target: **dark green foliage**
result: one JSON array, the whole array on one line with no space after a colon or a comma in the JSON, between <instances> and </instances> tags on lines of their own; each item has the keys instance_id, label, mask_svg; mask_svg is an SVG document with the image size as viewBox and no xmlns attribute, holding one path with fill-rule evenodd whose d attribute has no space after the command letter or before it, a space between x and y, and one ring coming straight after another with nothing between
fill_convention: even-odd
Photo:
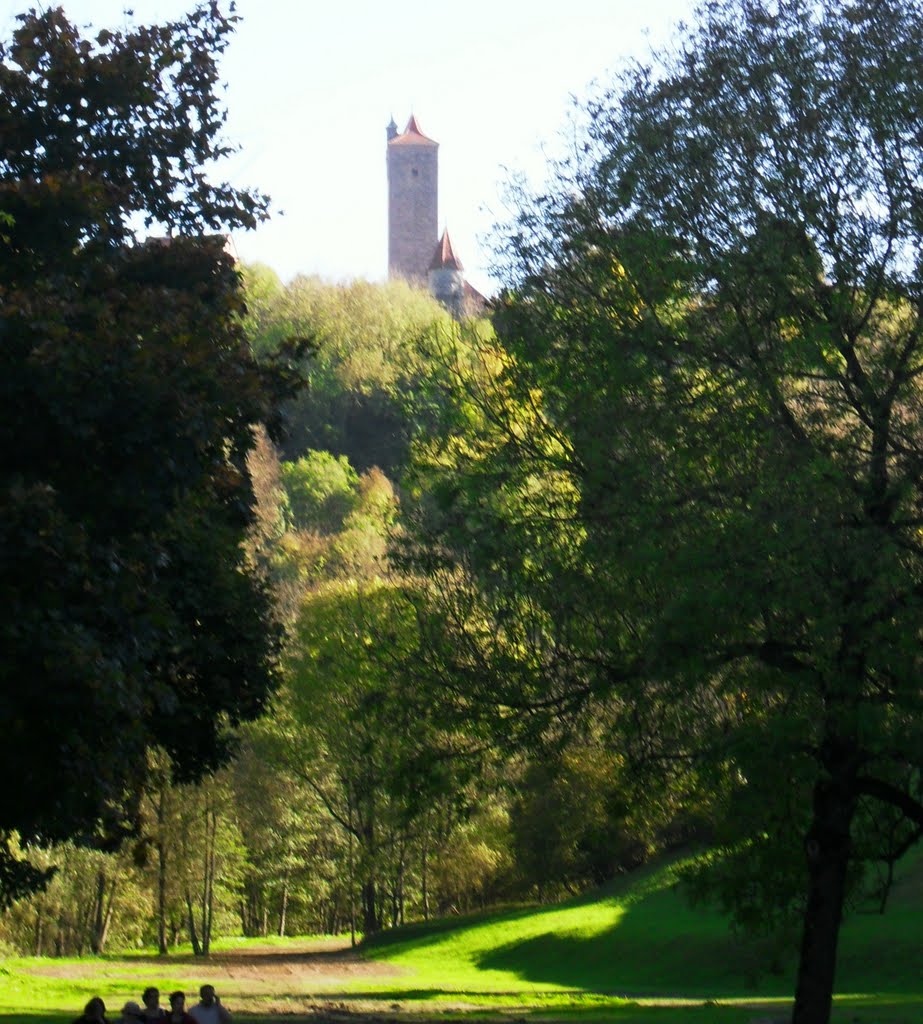
<instances>
[{"instance_id":1,"label":"dark green foliage","mask_svg":"<svg viewBox=\"0 0 923 1024\"><path fill-rule=\"evenodd\" d=\"M556 757L548 752L529 763L517 784L509 816L516 866L528 888L535 888L541 899L563 892L578 892L589 883L598 885L643 863L657 838L639 819L632 819L630 808L625 804L625 785L618 761L596 743L576 743Z\"/></svg>"},{"instance_id":2,"label":"dark green foliage","mask_svg":"<svg viewBox=\"0 0 923 1024\"><path fill-rule=\"evenodd\" d=\"M586 145L549 194L522 198L523 212L508 240L512 287L494 322L508 358L496 375L495 398L467 450L450 438L426 466L438 482L420 563L441 572L438 598L460 635L431 648L471 699L494 702L501 718L560 729L559 718L603 714L620 749L645 770L649 798L691 790L707 807L720 842L737 853L717 889L746 921L773 904L781 920L804 908L796 1020L828 1019L841 912L868 859L888 861L923 834L920 794L922 545L923 347L921 81L916 69L923 37L923 13L908 1L781 4L718 0L701 6L696 25L655 66L631 68L587 109Z\"/></svg>"},{"instance_id":3,"label":"dark green foliage","mask_svg":"<svg viewBox=\"0 0 923 1024\"><path fill-rule=\"evenodd\" d=\"M203 165L229 152L218 135L225 116L216 99L216 63L234 23L207 4L178 23L83 39L60 10L23 15L13 41L0 49L0 196L5 224L0 243L0 601L3 607L0 701L5 785L0 803L0 830L16 830L25 842L71 838L105 847L131 831L149 744L157 742L171 753L178 779L193 779L225 760L231 726L260 712L272 681L276 647L265 589L246 572L241 542L251 518L252 496L245 464L255 424L270 419L289 382L279 371L253 363L238 323L243 309L238 277L219 237L201 234L221 224L249 227L266 211L264 198L208 182ZM135 244L130 229L135 216L179 236Z\"/></svg>"}]
</instances>

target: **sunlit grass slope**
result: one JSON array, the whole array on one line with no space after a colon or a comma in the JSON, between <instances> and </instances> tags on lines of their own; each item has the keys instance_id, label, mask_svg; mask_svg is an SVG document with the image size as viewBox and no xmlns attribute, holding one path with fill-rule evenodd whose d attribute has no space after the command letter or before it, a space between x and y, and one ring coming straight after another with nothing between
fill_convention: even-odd
<instances>
[{"instance_id":1,"label":"sunlit grass slope","mask_svg":"<svg viewBox=\"0 0 923 1024\"><path fill-rule=\"evenodd\" d=\"M551 907L514 909L446 919L385 934L361 947L370 967L359 975L337 970L335 961L320 976L276 973L224 971L218 983L236 1015L256 1024L271 1014L294 1014L293 1023L314 1001L344 1003L357 1010L386 1011L397 1002L405 1012L421 1011L429 1020L434 1013L472 1007L534 1013L543 1019L582 1024L744 1024L756 1018L784 1018L793 989L796 950L791 949L780 974L769 972L766 951L757 944L739 942L717 911L690 907L676 883L677 864L659 864L579 899ZM885 917L863 907L846 922L842 939L834 1024L918 1024L923 1018L923 850L902 867ZM166 960L141 951L131 954L62 961L23 958L0 960L0 1024L66 1024L92 994L101 993L116 1007L149 984L195 992L206 971L222 969L175 953ZM234 947L292 957L297 965L305 940L223 940L217 951Z\"/></svg>"},{"instance_id":2,"label":"sunlit grass slope","mask_svg":"<svg viewBox=\"0 0 923 1024\"><path fill-rule=\"evenodd\" d=\"M790 950L780 973L771 973L767 951L758 943L737 941L725 917L716 911L690 907L676 883L676 865L655 867L586 897L550 908L509 911L393 932L366 944L366 954L404 968L403 986L422 994L572 994L576 996L672 997L719 1000L788 997L793 990L796 949ZM900 999L923 1000L923 859L918 855L903 866L885 917L861 907L844 925L837 990L844 994L886 993ZM389 986L398 989L397 978Z\"/></svg>"},{"instance_id":3,"label":"sunlit grass slope","mask_svg":"<svg viewBox=\"0 0 923 1024\"><path fill-rule=\"evenodd\" d=\"M552 907L508 911L455 922L437 922L432 928L418 927L387 934L366 945L367 954L394 963L411 973L417 988L428 992L483 993L594 993L602 995L710 997L753 994L754 951L735 941L722 914L691 908L676 886L675 865L652 869L585 897ZM760 984L761 993L783 995L790 992L790 979L777 977Z\"/></svg>"}]
</instances>

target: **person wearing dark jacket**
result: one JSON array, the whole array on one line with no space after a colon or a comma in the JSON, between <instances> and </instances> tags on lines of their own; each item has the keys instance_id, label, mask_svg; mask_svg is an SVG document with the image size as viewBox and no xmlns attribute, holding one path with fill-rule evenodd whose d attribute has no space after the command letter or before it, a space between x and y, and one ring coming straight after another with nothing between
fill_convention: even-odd
<instances>
[{"instance_id":1,"label":"person wearing dark jacket","mask_svg":"<svg viewBox=\"0 0 923 1024\"><path fill-rule=\"evenodd\" d=\"M165 1020L166 1016L166 1012L160 1005L160 994L158 989L154 986L150 986L144 990L142 997L143 1007L141 1020L148 1024L156 1024Z\"/></svg>"},{"instance_id":2,"label":"person wearing dark jacket","mask_svg":"<svg viewBox=\"0 0 923 1024\"><path fill-rule=\"evenodd\" d=\"M166 1021L170 1024L196 1024L195 1019L188 1014L185 1009L185 994L181 991L175 991L169 995L170 1011L167 1015Z\"/></svg>"},{"instance_id":3,"label":"person wearing dark jacket","mask_svg":"<svg viewBox=\"0 0 923 1024\"><path fill-rule=\"evenodd\" d=\"M82 1016L75 1019L74 1024L108 1024L106 1016L106 1008L103 1000L98 996L90 999L86 1005Z\"/></svg>"}]
</instances>

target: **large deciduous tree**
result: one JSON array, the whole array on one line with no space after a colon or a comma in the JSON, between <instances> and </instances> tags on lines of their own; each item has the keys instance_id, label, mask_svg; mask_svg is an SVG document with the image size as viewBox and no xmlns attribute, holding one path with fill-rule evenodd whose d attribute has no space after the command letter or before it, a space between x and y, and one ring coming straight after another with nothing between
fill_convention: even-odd
<instances>
[{"instance_id":1,"label":"large deciduous tree","mask_svg":"<svg viewBox=\"0 0 923 1024\"><path fill-rule=\"evenodd\" d=\"M923 146L921 142L923 11L910 0L707 2L672 52L623 74L614 89L589 104L584 148L551 190L526 202L507 246L512 288L495 321L508 355L480 439L451 443L428 466L440 478L423 535L429 561L453 584L439 595L460 637L431 649L464 691L534 714L593 709L609 716L623 749L674 782L682 765L707 800L730 856L725 892L744 914L749 901L796 906L804 922L793 1020L818 1024L829 1019L843 903L865 860L892 861L923 834L920 614L923 609L923 272Z\"/></svg>"},{"instance_id":2,"label":"large deciduous tree","mask_svg":"<svg viewBox=\"0 0 923 1024\"><path fill-rule=\"evenodd\" d=\"M244 310L236 270L215 230L251 226L266 213L266 198L209 180L209 164L230 152L220 136L225 114L216 98L218 59L234 26L213 4L204 4L181 21L83 38L59 8L22 15L12 40L0 46L0 602L3 608L0 675L0 771L6 781L0 798L0 841L17 831L23 843L67 839L102 846L131 831L150 744L169 751L178 780L194 778L224 760L232 725L259 712L273 680L276 646L265 589L246 568L241 542L251 517L252 496L245 462L255 424L272 420L274 404L289 385L279 370L254 364L240 326ZM0 894L8 898L38 878L0 842ZM142 229L170 237L137 242Z\"/></svg>"}]
</instances>

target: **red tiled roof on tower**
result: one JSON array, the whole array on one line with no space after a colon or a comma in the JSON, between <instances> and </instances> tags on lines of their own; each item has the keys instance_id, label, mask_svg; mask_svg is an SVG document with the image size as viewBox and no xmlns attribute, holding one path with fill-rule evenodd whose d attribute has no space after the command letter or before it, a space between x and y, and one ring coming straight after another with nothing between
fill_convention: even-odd
<instances>
[{"instance_id":1,"label":"red tiled roof on tower","mask_svg":"<svg viewBox=\"0 0 923 1024\"><path fill-rule=\"evenodd\" d=\"M439 145L434 140L424 135L421 131L414 115L412 114L403 133L390 140L388 145Z\"/></svg>"},{"instance_id":2,"label":"red tiled roof on tower","mask_svg":"<svg viewBox=\"0 0 923 1024\"><path fill-rule=\"evenodd\" d=\"M429 268L430 270L447 269L452 269L460 271L464 269L460 261L455 255L447 229L445 229L439 242Z\"/></svg>"},{"instance_id":3,"label":"red tiled roof on tower","mask_svg":"<svg viewBox=\"0 0 923 1024\"><path fill-rule=\"evenodd\" d=\"M466 280L464 283L464 297L470 308L476 309L479 314L485 310L488 304L486 297L476 289Z\"/></svg>"}]
</instances>

